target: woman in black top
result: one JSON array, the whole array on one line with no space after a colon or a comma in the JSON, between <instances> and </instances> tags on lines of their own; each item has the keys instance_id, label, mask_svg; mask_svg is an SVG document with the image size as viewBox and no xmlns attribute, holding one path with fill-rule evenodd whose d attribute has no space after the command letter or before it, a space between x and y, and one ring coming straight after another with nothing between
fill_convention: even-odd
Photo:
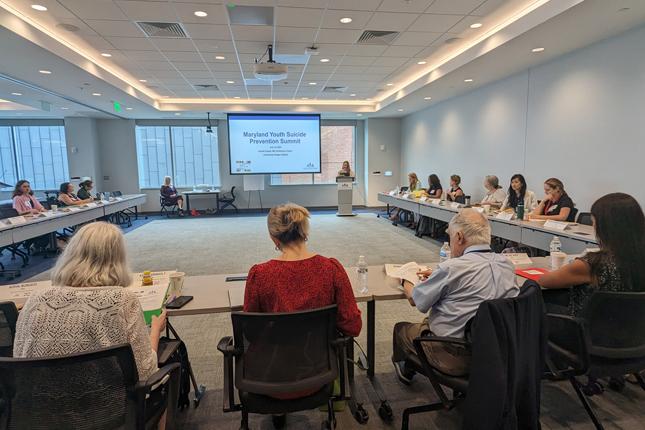
<instances>
[{"instance_id":1,"label":"woman in black top","mask_svg":"<svg viewBox=\"0 0 645 430\"><path fill-rule=\"evenodd\" d=\"M545 181L544 186L545 196L537 207L530 216L531 219L538 219L573 222L575 217L574 204L572 200L565 191L562 181L556 178L550 178Z\"/></svg>"},{"instance_id":2,"label":"woman in black top","mask_svg":"<svg viewBox=\"0 0 645 430\"><path fill-rule=\"evenodd\" d=\"M451 185L450 189L447 193L447 200L455 202L463 203L465 198L464 193L460 186L461 179L459 175L453 174L450 178L450 185Z\"/></svg>"},{"instance_id":3,"label":"woman in black top","mask_svg":"<svg viewBox=\"0 0 645 430\"><path fill-rule=\"evenodd\" d=\"M79 188L77 194L78 198L83 200L87 199L91 199L93 198L90 192L93 188L93 182L89 179L84 181L79 184Z\"/></svg>"},{"instance_id":4,"label":"woman in black top","mask_svg":"<svg viewBox=\"0 0 645 430\"><path fill-rule=\"evenodd\" d=\"M428 178L428 187L425 193L429 198L440 199L443 193L442 186L438 177L436 174L431 174Z\"/></svg>"}]
</instances>

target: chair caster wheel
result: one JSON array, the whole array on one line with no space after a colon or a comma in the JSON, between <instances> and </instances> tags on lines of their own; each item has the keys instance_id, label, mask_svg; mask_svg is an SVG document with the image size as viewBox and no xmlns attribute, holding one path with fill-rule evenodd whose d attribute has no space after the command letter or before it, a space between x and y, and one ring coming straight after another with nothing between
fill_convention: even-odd
<instances>
[{"instance_id":1,"label":"chair caster wheel","mask_svg":"<svg viewBox=\"0 0 645 430\"><path fill-rule=\"evenodd\" d=\"M363 404L358 404L356 408L356 410L353 415L354 415L355 420L360 424L365 424L368 422L369 416L367 412L362 405Z\"/></svg>"},{"instance_id":2,"label":"chair caster wheel","mask_svg":"<svg viewBox=\"0 0 645 430\"><path fill-rule=\"evenodd\" d=\"M591 381L593 382L590 382L586 385L582 387L582 390L585 395L590 397L590 396L602 394L604 392L604 388L602 384L600 382L596 381Z\"/></svg>"},{"instance_id":3,"label":"chair caster wheel","mask_svg":"<svg viewBox=\"0 0 645 430\"><path fill-rule=\"evenodd\" d=\"M388 423L393 421L394 417L393 412L388 402L387 401L383 401L380 406L378 411L379 415L383 421L388 422Z\"/></svg>"}]
</instances>

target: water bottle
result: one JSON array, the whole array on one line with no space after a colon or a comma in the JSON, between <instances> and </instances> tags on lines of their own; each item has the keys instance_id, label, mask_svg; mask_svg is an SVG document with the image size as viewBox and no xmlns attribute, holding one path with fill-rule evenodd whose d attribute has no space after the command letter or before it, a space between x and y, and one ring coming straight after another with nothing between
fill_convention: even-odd
<instances>
[{"instance_id":1,"label":"water bottle","mask_svg":"<svg viewBox=\"0 0 645 430\"><path fill-rule=\"evenodd\" d=\"M368 290L368 266L365 257L361 255L359 258L357 266L358 266L357 273L358 271L359 285L359 292L365 294Z\"/></svg>"},{"instance_id":2,"label":"water bottle","mask_svg":"<svg viewBox=\"0 0 645 430\"><path fill-rule=\"evenodd\" d=\"M449 259L450 259L451 255L450 247L448 242L444 242L444 243L440 250L439 255L439 259L440 263L441 263Z\"/></svg>"},{"instance_id":3,"label":"water bottle","mask_svg":"<svg viewBox=\"0 0 645 430\"><path fill-rule=\"evenodd\" d=\"M518 202L516 209L516 219L521 221L522 220L524 219L524 204L521 200L520 202Z\"/></svg>"},{"instance_id":4,"label":"water bottle","mask_svg":"<svg viewBox=\"0 0 645 430\"><path fill-rule=\"evenodd\" d=\"M550 253L559 252L561 251L561 242L558 236L553 236L553 237L550 243Z\"/></svg>"}]
</instances>

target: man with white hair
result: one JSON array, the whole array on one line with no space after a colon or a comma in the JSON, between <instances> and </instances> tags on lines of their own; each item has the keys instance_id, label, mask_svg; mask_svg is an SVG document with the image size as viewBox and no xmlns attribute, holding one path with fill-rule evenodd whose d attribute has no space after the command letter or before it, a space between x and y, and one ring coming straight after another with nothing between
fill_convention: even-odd
<instances>
[{"instance_id":1,"label":"man with white hair","mask_svg":"<svg viewBox=\"0 0 645 430\"><path fill-rule=\"evenodd\" d=\"M393 354L392 358L399 380L406 384L411 382L415 372L405 366L406 360L418 361L413 341L417 336L430 335L446 337L463 337L467 322L474 317L480 304L486 300L516 297L519 293L519 288L516 284L514 267L510 261L502 255L494 253L490 248L491 230L487 217L472 209L463 209L450 220L448 231L450 239L451 258L439 264L436 269L419 272L422 281L416 286L409 282L404 283L405 293L410 303L423 313L429 312L428 317L421 323L400 322L395 325L393 333ZM470 364L470 354L468 350L444 343L434 342L425 342L424 347L430 364L445 374L456 376L468 375Z\"/></svg>"}]
</instances>

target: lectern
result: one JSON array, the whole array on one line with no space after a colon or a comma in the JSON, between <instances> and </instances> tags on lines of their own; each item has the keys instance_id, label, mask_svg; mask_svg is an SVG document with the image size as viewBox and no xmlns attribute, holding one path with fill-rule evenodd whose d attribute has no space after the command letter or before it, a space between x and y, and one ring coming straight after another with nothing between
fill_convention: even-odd
<instances>
[{"instance_id":1,"label":"lectern","mask_svg":"<svg viewBox=\"0 0 645 430\"><path fill-rule=\"evenodd\" d=\"M357 215L353 212L352 203L353 187L353 183L355 178L351 176L337 176L336 180L338 187L338 209L337 216L353 216Z\"/></svg>"}]
</instances>

